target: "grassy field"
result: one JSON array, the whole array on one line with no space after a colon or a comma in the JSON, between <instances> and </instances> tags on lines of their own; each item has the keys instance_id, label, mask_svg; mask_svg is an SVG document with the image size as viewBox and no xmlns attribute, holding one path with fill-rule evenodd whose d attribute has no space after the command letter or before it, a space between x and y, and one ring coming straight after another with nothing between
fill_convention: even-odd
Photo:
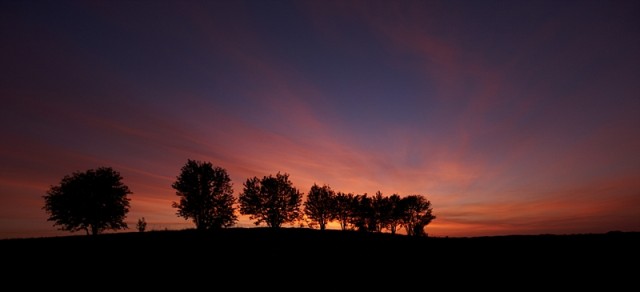
<instances>
[{"instance_id":1,"label":"grassy field","mask_svg":"<svg viewBox=\"0 0 640 292\"><path fill-rule=\"evenodd\" d=\"M18 274L33 273L51 276L69 273L83 275L96 273L103 276L113 269L122 268L121 276L134 277L136 273L152 275L161 280L190 278L192 274L203 275L217 279L239 279L253 285L252 279L306 279L310 281L324 279L317 285L325 285L329 279L341 279L354 288L362 281L371 288L379 288L383 285L419 285L432 281L445 284L450 288L462 288L473 280L484 286L514 280L536 286L542 283L563 283L573 289L588 283L620 284L638 278L640 233L612 232L604 234L509 236L458 238L413 238L402 235L364 233L349 231L288 228L277 230L262 228L232 228L211 232L199 232L195 230L118 233L95 236L75 236L0 240L0 249L4 252L3 265ZM277 288L276 282L267 282L261 284ZM446 280L455 275L457 280Z\"/></svg>"}]
</instances>

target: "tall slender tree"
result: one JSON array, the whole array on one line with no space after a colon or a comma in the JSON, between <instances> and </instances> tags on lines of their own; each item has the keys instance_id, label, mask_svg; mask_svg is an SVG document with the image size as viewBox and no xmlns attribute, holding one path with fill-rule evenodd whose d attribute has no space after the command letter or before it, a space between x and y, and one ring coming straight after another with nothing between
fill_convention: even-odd
<instances>
[{"instance_id":1,"label":"tall slender tree","mask_svg":"<svg viewBox=\"0 0 640 292\"><path fill-rule=\"evenodd\" d=\"M386 227L392 234L396 234L397 231L400 225L401 227L402 212L400 204L401 198L398 194L394 194L390 196L389 195L388 199L390 211L390 217L387 223Z\"/></svg>"},{"instance_id":2,"label":"tall slender tree","mask_svg":"<svg viewBox=\"0 0 640 292\"><path fill-rule=\"evenodd\" d=\"M384 196L380 191L377 191L375 195L373 196L371 201L372 209L372 217L371 222L376 232L382 232L382 230L388 226L391 219L392 208L388 197Z\"/></svg>"},{"instance_id":3,"label":"tall slender tree","mask_svg":"<svg viewBox=\"0 0 640 292\"><path fill-rule=\"evenodd\" d=\"M352 193L346 194L339 191L334 198L333 211L333 217L338 220L343 231L348 229L349 224L352 220L353 210L352 208L354 199L354 195Z\"/></svg>"}]
</instances>

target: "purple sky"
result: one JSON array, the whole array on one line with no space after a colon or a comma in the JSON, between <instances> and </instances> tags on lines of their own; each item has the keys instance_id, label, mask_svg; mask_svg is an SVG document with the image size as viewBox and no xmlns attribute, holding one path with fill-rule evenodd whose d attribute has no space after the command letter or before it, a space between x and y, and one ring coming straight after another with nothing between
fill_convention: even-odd
<instances>
[{"instance_id":1,"label":"purple sky","mask_svg":"<svg viewBox=\"0 0 640 292\"><path fill-rule=\"evenodd\" d=\"M109 165L120 172L133 193L128 221L131 228L143 216L153 229L194 227L190 222L176 216L170 202L178 200L171 185L188 158L209 161L228 170L237 196L246 178L286 172L297 187L306 193L314 182L346 193L421 194L431 200L436 218L425 230L429 235L442 236L640 231L640 1L401 1L2 1L0 5L0 238L67 234L53 228L42 208L47 189L74 171ZM251 226L248 220L241 217L240 226Z\"/></svg>"}]
</instances>

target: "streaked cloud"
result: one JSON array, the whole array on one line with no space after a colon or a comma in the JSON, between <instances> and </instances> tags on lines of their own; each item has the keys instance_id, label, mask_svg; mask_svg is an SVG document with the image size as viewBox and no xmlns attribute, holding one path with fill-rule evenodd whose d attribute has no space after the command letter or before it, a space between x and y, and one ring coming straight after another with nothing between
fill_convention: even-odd
<instances>
[{"instance_id":1,"label":"streaked cloud","mask_svg":"<svg viewBox=\"0 0 640 292\"><path fill-rule=\"evenodd\" d=\"M246 178L287 172L296 186L306 193L313 183L329 184L334 190L359 194L422 194L432 201L437 218L426 229L437 237L529 233L605 232L612 229L638 230L640 177L640 114L637 52L640 47L630 27L634 15L620 3L590 3L574 13L570 2L549 10L540 2L506 6L501 10L490 9L491 3L472 3L462 8L447 2L385 2L333 1L284 3L271 6L254 3L189 3L149 10L131 2L124 11L113 5L65 4L73 15L62 22L60 7L40 16L17 5L1 23L14 28L0 58L5 78L0 84L3 106L0 110L0 219L0 236L53 230L42 210L42 196L50 186L72 172L107 165L119 170L134 193L129 221L142 217L158 228L189 226L189 222L175 216L173 182L187 159L207 160L228 170L238 195Z\"/></svg>"}]
</instances>

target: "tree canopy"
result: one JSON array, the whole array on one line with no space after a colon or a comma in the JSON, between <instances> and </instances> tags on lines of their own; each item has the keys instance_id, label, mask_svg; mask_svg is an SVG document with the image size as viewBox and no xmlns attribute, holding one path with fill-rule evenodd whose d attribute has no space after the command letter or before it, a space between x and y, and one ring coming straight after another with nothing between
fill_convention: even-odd
<instances>
[{"instance_id":1,"label":"tree canopy","mask_svg":"<svg viewBox=\"0 0 640 292\"><path fill-rule=\"evenodd\" d=\"M300 208L302 200L302 194L298 189L294 187L287 174L278 172L275 176L271 175L265 176L261 179L256 177L250 178L244 183L244 188L243 193L239 195L240 213L244 215L249 215L250 220L255 220L253 224L258 225L262 223L266 223L268 227L279 229L283 223L292 223L300 219L302 214Z\"/></svg>"},{"instance_id":2,"label":"tree canopy","mask_svg":"<svg viewBox=\"0 0 640 292\"><path fill-rule=\"evenodd\" d=\"M350 193L346 194L339 191L334 197L334 201L332 213L333 213L334 219L339 221L342 230L347 230L350 222L353 215L352 205L354 200L354 195Z\"/></svg>"},{"instance_id":3,"label":"tree canopy","mask_svg":"<svg viewBox=\"0 0 640 292\"><path fill-rule=\"evenodd\" d=\"M422 236L426 235L424 232L424 227L437 217L432 214L431 202L424 197L419 195L411 195L400 199L400 217L401 224L405 229L408 236Z\"/></svg>"},{"instance_id":4,"label":"tree canopy","mask_svg":"<svg viewBox=\"0 0 640 292\"><path fill-rule=\"evenodd\" d=\"M304 194L294 187L287 173L249 178L243 183L243 191L237 199L233 196L233 184L225 169L207 162L188 159L172 186L179 198L178 202L172 202L172 207L177 208L176 215L187 220L191 219L198 230L219 229L233 226L238 220L238 215L248 215L255 225L265 224L271 228L277 229L286 224L306 221L311 228L318 226L323 231L331 221L338 221L342 230L352 229L367 232L383 232L387 230L394 235L402 227L408 236L428 236L423 229L435 219L430 201L421 195L400 196L396 194L385 196L379 191L373 195L336 192L326 184L321 186L315 183L311 186L303 205L302 200ZM129 188L122 183L122 178L118 172L109 167L102 167L82 172L75 172L64 177L59 185L51 186L44 197L45 201L44 209L49 215L48 219L61 229L73 232L81 230L94 235L108 229L116 230L128 228L124 220L129 210ZM135 227L142 232L146 230L146 222L143 216Z\"/></svg>"},{"instance_id":5,"label":"tree canopy","mask_svg":"<svg viewBox=\"0 0 640 292\"><path fill-rule=\"evenodd\" d=\"M321 187L314 183L310 190L304 203L304 212L311 221L311 222L319 224L321 230L325 230L328 223L335 218L335 193L328 185L324 185Z\"/></svg>"},{"instance_id":6,"label":"tree canopy","mask_svg":"<svg viewBox=\"0 0 640 292\"><path fill-rule=\"evenodd\" d=\"M48 221L53 221L55 226L60 226L60 229L73 232L83 230L88 234L96 235L105 230L116 230L129 228L124 221L129 210L130 205L128 195L132 193L122 181L122 175L110 167L101 167L83 172L78 171L64 177L58 185L51 186L44 197L45 203L43 208L49 215Z\"/></svg>"},{"instance_id":7,"label":"tree canopy","mask_svg":"<svg viewBox=\"0 0 640 292\"><path fill-rule=\"evenodd\" d=\"M206 229L215 229L234 225L237 220L234 207L236 200L233 194L233 187L229 176L224 168L219 167L215 167L209 162L198 161L189 159L185 165L181 168L181 172L172 186L176 191L176 195L180 198L180 202L173 202L172 206L177 209L177 215L188 219L192 219L195 224L197 229L201 230Z\"/></svg>"}]
</instances>

